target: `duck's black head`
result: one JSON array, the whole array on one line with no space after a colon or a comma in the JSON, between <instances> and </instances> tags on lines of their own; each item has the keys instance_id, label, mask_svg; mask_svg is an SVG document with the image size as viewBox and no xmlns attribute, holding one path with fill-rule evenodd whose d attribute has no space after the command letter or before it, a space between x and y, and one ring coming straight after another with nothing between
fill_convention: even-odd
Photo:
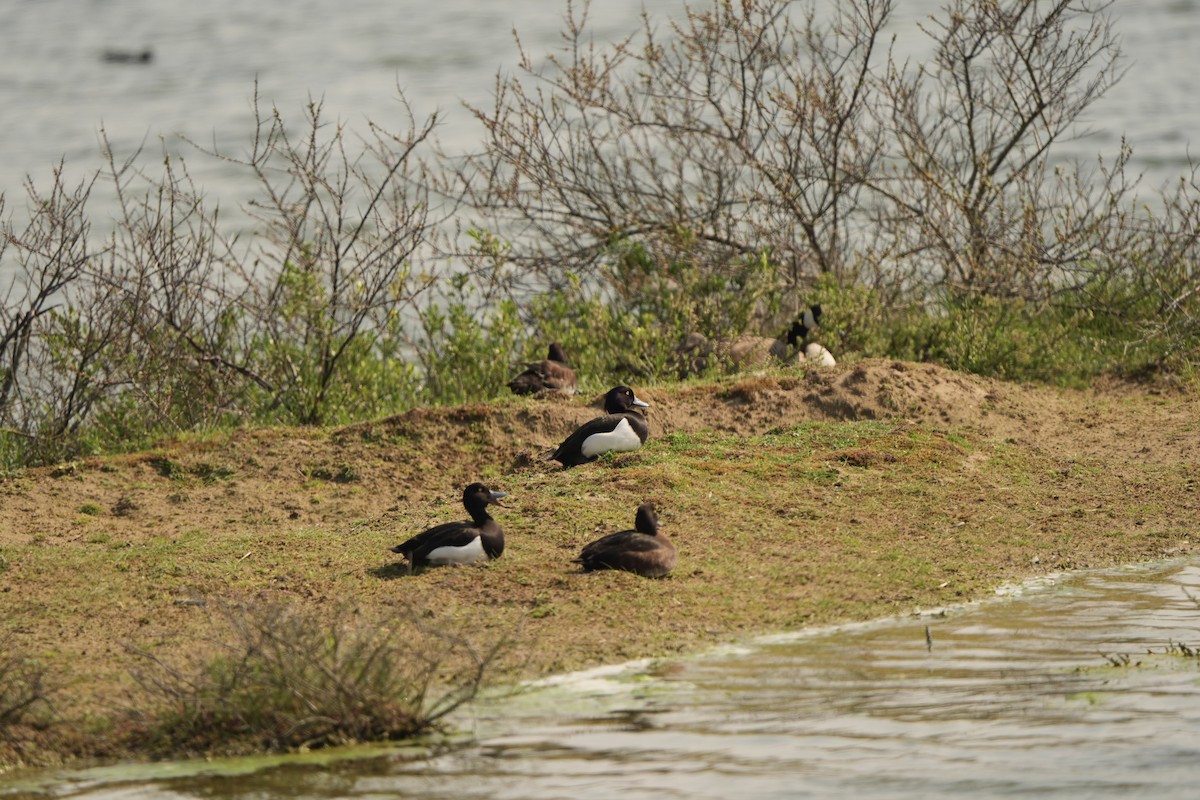
<instances>
[{"instance_id":1,"label":"duck's black head","mask_svg":"<svg viewBox=\"0 0 1200 800\"><path fill-rule=\"evenodd\" d=\"M785 337L789 346L794 347L801 345L809 334L818 326L822 315L822 309L820 304L815 304L806 309L795 321Z\"/></svg>"},{"instance_id":2,"label":"duck's black head","mask_svg":"<svg viewBox=\"0 0 1200 800\"><path fill-rule=\"evenodd\" d=\"M564 365L569 365L563 348L561 344L557 342L552 342L549 346L547 360L551 361L558 362Z\"/></svg>"},{"instance_id":3,"label":"duck's black head","mask_svg":"<svg viewBox=\"0 0 1200 800\"><path fill-rule=\"evenodd\" d=\"M635 528L638 532L653 536L657 534L659 525L655 509L654 504L650 502L646 502L638 507L635 519Z\"/></svg>"},{"instance_id":4,"label":"duck's black head","mask_svg":"<svg viewBox=\"0 0 1200 800\"><path fill-rule=\"evenodd\" d=\"M646 408L649 404L638 399L631 388L621 385L613 388L605 395L604 408L606 413L611 414L624 413L635 407Z\"/></svg>"},{"instance_id":5,"label":"duck's black head","mask_svg":"<svg viewBox=\"0 0 1200 800\"><path fill-rule=\"evenodd\" d=\"M506 493L493 491L481 483L475 482L466 487L463 494L463 504L474 516L475 510L482 510L489 504L505 507L499 500L507 495Z\"/></svg>"}]
</instances>

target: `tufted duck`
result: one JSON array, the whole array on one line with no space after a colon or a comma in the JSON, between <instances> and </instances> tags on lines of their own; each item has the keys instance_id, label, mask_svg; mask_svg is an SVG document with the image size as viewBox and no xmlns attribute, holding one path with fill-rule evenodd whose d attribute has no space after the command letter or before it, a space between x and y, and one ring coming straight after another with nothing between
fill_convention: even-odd
<instances>
[{"instance_id":1,"label":"tufted duck","mask_svg":"<svg viewBox=\"0 0 1200 800\"><path fill-rule=\"evenodd\" d=\"M607 535L586 545L576 562L581 563L584 571L607 569L625 570L647 577L662 577L669 573L675 565L677 553L673 544L660 531L653 503L643 503L637 510L634 530L626 530Z\"/></svg>"},{"instance_id":2,"label":"tufted duck","mask_svg":"<svg viewBox=\"0 0 1200 800\"><path fill-rule=\"evenodd\" d=\"M588 462L605 452L627 452L637 450L647 439L649 432L648 424L642 414L633 410L634 407L647 408L649 404L637 399L632 389L626 386L616 386L606 394L604 402L605 415L594 419L577 428L548 458L558 461L566 468Z\"/></svg>"},{"instance_id":3,"label":"tufted duck","mask_svg":"<svg viewBox=\"0 0 1200 800\"><path fill-rule=\"evenodd\" d=\"M453 564L467 564L501 557L504 547L504 539L501 527L488 513L487 504L505 507L497 501L507 493L491 491L481 483L473 483L464 490L462 501L472 520L440 524L418 534L402 544L392 547L391 551L405 556L409 563L409 568Z\"/></svg>"},{"instance_id":4,"label":"tufted duck","mask_svg":"<svg viewBox=\"0 0 1200 800\"><path fill-rule=\"evenodd\" d=\"M702 372L714 363L735 371L764 366L775 360L787 364L797 361L812 360L822 366L832 366L837 363L827 349L817 344L806 342L807 338L819 324L822 313L822 307L816 303L803 311L788 330L778 339L745 334L725 339L710 340L700 333L689 333L675 349L673 364L680 378L685 378Z\"/></svg>"},{"instance_id":5,"label":"tufted duck","mask_svg":"<svg viewBox=\"0 0 1200 800\"><path fill-rule=\"evenodd\" d=\"M574 395L577 385L577 377L575 372L569 365L561 345L557 341L550 344L547 359L540 361L526 363L526 369L511 380L508 385L513 392L519 395L532 394L544 391L555 391L568 395Z\"/></svg>"}]
</instances>

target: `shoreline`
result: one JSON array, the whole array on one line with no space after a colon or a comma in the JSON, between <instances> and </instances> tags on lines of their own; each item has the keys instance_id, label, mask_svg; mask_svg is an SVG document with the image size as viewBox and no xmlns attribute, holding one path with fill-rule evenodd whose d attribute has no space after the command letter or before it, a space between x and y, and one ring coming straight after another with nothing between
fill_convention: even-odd
<instances>
[{"instance_id":1,"label":"shoreline","mask_svg":"<svg viewBox=\"0 0 1200 800\"><path fill-rule=\"evenodd\" d=\"M128 761L55 767L25 767L8 774L0 773L0 797L22 792L42 792L67 782L87 783L93 787L132 781L166 780L199 776L234 777L287 766L311 766L351 760L404 757L423 758L461 739L463 746L473 746L488 741L455 729L447 738L439 737L434 745L418 743L362 743L301 752L165 761ZM757 634L740 643L730 643L676 656L668 660L700 661L734 655L751 655L757 648L830 636L969 613L986 605L1017 601L1033 594L1049 591L1089 573L1152 571L1174 564L1197 563L1195 555L1088 570L1039 575L1028 580L997 586L992 596L941 608L919 609L901 614L782 633ZM546 700L538 695L561 692L603 712L619 695L622 708L626 707L632 681L640 691L646 672L662 659L650 657L614 664L606 664L571 672L530 679L514 686L491 687L471 705L502 707L532 703L535 707L545 708ZM462 712L473 719L477 712L472 708Z\"/></svg>"},{"instance_id":2,"label":"shoreline","mask_svg":"<svg viewBox=\"0 0 1200 800\"><path fill-rule=\"evenodd\" d=\"M38 734L36 756L62 759L83 743L104 744L103 719L137 698L122 642L174 659L207 635L205 607L178 603L189 598L257 597L325 613L346 596L372 614L394 616L418 601L486 637L520 633L517 645L496 664L490 683L517 683L611 662L679 657L774 632L812 630L987 599L998 585L1065 572L1195 555L1200 401L1187 393L1159 394L1134 385L1068 390L1000 383L925 365L877 360L825 370L782 370L713 382L636 388L650 400L651 439L642 451L562 472L529 461L562 431L596 414L588 401L507 401L450 409L431 409L340 430L255 430L169 443L151 452L87 460L65 470L39 470L4 481L0 525L8 641L43 664L60 685L52 699L60 720ZM401 576L386 549L409 530L461 514L454 488L481 476L509 492L512 507L497 515L509 539L504 557L485 566ZM647 497L659 503L681 558L672 577L652 581L621 573L580 574L568 563L584 541L631 522L633 508ZM339 465L354 467L355 480L341 483L318 475L337 475Z\"/></svg>"}]
</instances>

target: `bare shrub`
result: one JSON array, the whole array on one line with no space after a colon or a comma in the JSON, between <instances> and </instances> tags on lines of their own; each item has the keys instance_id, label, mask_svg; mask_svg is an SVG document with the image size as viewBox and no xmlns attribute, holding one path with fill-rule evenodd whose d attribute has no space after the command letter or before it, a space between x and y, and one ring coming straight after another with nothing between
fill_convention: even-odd
<instances>
[{"instance_id":1,"label":"bare shrub","mask_svg":"<svg viewBox=\"0 0 1200 800\"><path fill-rule=\"evenodd\" d=\"M988 2L956 0L923 27L935 50L932 58L913 67L891 64L881 86L882 122L897 145L890 169L872 179L872 188L891 202L881 216L889 254L904 273L927 287L943 285L1001 296L1037 297L1085 252L1100 244L1099 228L1117 222L1128 201L1124 179L1125 153L1098 187L1079 183L1076 173L1055 173L1051 156L1055 144L1078 133L1081 117L1122 75L1119 42L1108 14L1109 0L1078 3L1073 0ZM1055 188L1092 198L1089 202L1064 204Z\"/></svg>"},{"instance_id":2,"label":"bare shrub","mask_svg":"<svg viewBox=\"0 0 1200 800\"><path fill-rule=\"evenodd\" d=\"M776 0L748 0L686 10L682 19L662 26L646 17L639 32L606 48L591 42L586 7L568 6L561 47L540 63L522 49L519 74L498 77L495 107L473 110L486 129L486 150L461 170L483 224L506 239L505 258L557 289L578 273L586 285L607 286L618 300L653 297L679 284L675 274L682 265L719 280L691 298L737 298L739 265L766 262L776 271L774 285L755 312L757 326L771 331L820 285L864 283L889 303L938 300L946 290L1044 302L1096 279L1097 270L1118 269L1135 240L1136 181L1127 176L1128 147L1094 171L1054 160L1056 145L1079 134L1085 113L1124 73L1108 3L956 1L922 25L932 56L915 64L899 63L881 42L894 11L890 0L856 0L833 8Z\"/></svg>"},{"instance_id":3,"label":"bare shrub","mask_svg":"<svg viewBox=\"0 0 1200 800\"><path fill-rule=\"evenodd\" d=\"M19 722L28 715L35 706L46 702L48 693L43 670L28 658L10 649L6 644L2 653L0 651L0 733L7 726Z\"/></svg>"},{"instance_id":4,"label":"bare shrub","mask_svg":"<svg viewBox=\"0 0 1200 800\"><path fill-rule=\"evenodd\" d=\"M585 2L580 10L569 4L561 49L539 66L522 50L519 75L499 79L494 109L474 109L487 134L485 154L470 160L464 173L473 189L477 209L512 244L511 259L554 287L564 283L568 269L589 278L609 277L624 291L637 295L645 276L621 268L620 248L636 244L647 260L665 270L669 264L697 264L710 274L764 257L784 267L780 276L793 286L809 283L817 273L844 270L848 252L846 219L880 152L879 136L866 135L869 66L892 5L886 0L853 0L819 19L813 8L797 19L797 5L770 0L750 0L689 11L663 33L646 17L641 32L604 49L591 43Z\"/></svg>"},{"instance_id":5,"label":"bare shrub","mask_svg":"<svg viewBox=\"0 0 1200 800\"><path fill-rule=\"evenodd\" d=\"M1153 350L1154 356L1147 366L1153 369L1194 375L1200 365L1200 182L1198 176L1199 165L1193 163L1190 173L1160 192L1162 211L1154 215L1147 215L1140 221L1139 229L1142 233L1133 252L1135 256L1123 265L1120 276L1137 287L1138 295L1147 299L1143 307L1129 310L1129 316L1139 327L1141 335L1136 345Z\"/></svg>"},{"instance_id":6,"label":"bare shrub","mask_svg":"<svg viewBox=\"0 0 1200 800\"><path fill-rule=\"evenodd\" d=\"M246 376L221 358L233 336L236 312L226 303L234 277L227 268L236 257L235 245L222 234L220 207L208 201L192 179L183 160L164 154L159 174L148 174L137 166L139 152L118 163L105 138L106 178L115 192L120 214L104 258L94 260L89 276L96 292L117 292L113 302L74 303L99 309L99 316L117 317L128 332L114 365L120 376L119 390L111 394L96 423L109 434L105 438L135 437L138 431L176 432L216 426L236 420L246 407Z\"/></svg>"},{"instance_id":7,"label":"bare shrub","mask_svg":"<svg viewBox=\"0 0 1200 800\"><path fill-rule=\"evenodd\" d=\"M246 216L226 213L203 196L181 159L164 154L158 175L139 167L141 152L119 161L105 143L107 167L77 186L67 186L59 168L47 193L27 182L28 224L3 220L0 264L14 272L0 310L0 443L10 466L51 461L113 446L138 447L156 436L252 421L308 424L362 418L414 404L421 378L408 362L415 303L439 278L419 265L452 201L434 209L416 156L432 134L435 117L398 134L372 127L369 140L351 142L343 126L327 126L318 103L310 104L299 140L276 109L258 118L253 146L243 159L201 152L252 173L262 190ZM97 181L112 187L120 211L112 231L97 246L85 208ZM248 238L227 233L259 225Z\"/></svg>"},{"instance_id":8,"label":"bare shrub","mask_svg":"<svg viewBox=\"0 0 1200 800\"><path fill-rule=\"evenodd\" d=\"M21 227L7 217L0 224L0 264L7 260L14 272L0 309L0 424L10 447L5 448L10 465L54 453L56 439L79 424L95 398L88 370L99 346L95 341L77 369L47 336L55 319L71 319L73 311L64 301L66 293L82 282L94 253L89 238L90 225L84 210L96 178L67 184L61 163L54 171L50 188L42 193L28 180L25 187L30 212L28 221Z\"/></svg>"},{"instance_id":9,"label":"bare shrub","mask_svg":"<svg viewBox=\"0 0 1200 800\"><path fill-rule=\"evenodd\" d=\"M143 694L136 699L135 744L161 754L279 751L354 742L409 738L436 730L442 719L478 694L489 669L509 642L504 636L471 636L456 630L438 630L436 620L411 609L406 616L380 619L346 606L322 614L283 604L216 603L211 639L193 644L191 655L174 662L143 649L126 646L135 660L132 672Z\"/></svg>"},{"instance_id":10,"label":"bare shrub","mask_svg":"<svg viewBox=\"0 0 1200 800\"><path fill-rule=\"evenodd\" d=\"M419 123L410 115L410 128L397 133L371 126L371 138L351 145L345 126L324 121L320 102L310 102L300 137L294 136L277 108L264 115L256 101L256 136L246 157L221 156L234 165L251 171L261 187L261 197L246 210L262 227L250 254L226 265L234 274L234 293L225 300L235 321L234 347L208 340L209 356L251 378L281 419L310 424L329 420L331 406L342 417L358 417L368 409L354 406L362 393L372 411L372 392L363 393L363 358L387 369L396 361L397 328L436 277L413 266L420 250L430 244L443 217L454 209L450 200L434 208L417 155L428 144L437 121L435 115Z\"/></svg>"}]
</instances>

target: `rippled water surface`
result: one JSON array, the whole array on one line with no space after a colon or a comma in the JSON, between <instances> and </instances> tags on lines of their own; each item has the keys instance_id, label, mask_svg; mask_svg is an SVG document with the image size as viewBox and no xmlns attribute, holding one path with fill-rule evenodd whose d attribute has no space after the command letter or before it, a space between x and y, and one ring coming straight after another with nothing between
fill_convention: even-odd
<instances>
[{"instance_id":1,"label":"rippled water surface","mask_svg":"<svg viewBox=\"0 0 1200 800\"><path fill-rule=\"evenodd\" d=\"M759 641L739 649L690 660L627 666L556 679L521 694L483 703L466 722L479 742L430 759L401 754L265 768L255 762L155 767L136 775L111 769L42 778L42 792L62 797L131 799L287 797L304 798L732 798L856 797L861 798L1120 797L1195 798L1200 771L1200 664L1178 649L1200 642L1200 564L1179 563L1080 576L969 609Z\"/></svg>"}]
</instances>

